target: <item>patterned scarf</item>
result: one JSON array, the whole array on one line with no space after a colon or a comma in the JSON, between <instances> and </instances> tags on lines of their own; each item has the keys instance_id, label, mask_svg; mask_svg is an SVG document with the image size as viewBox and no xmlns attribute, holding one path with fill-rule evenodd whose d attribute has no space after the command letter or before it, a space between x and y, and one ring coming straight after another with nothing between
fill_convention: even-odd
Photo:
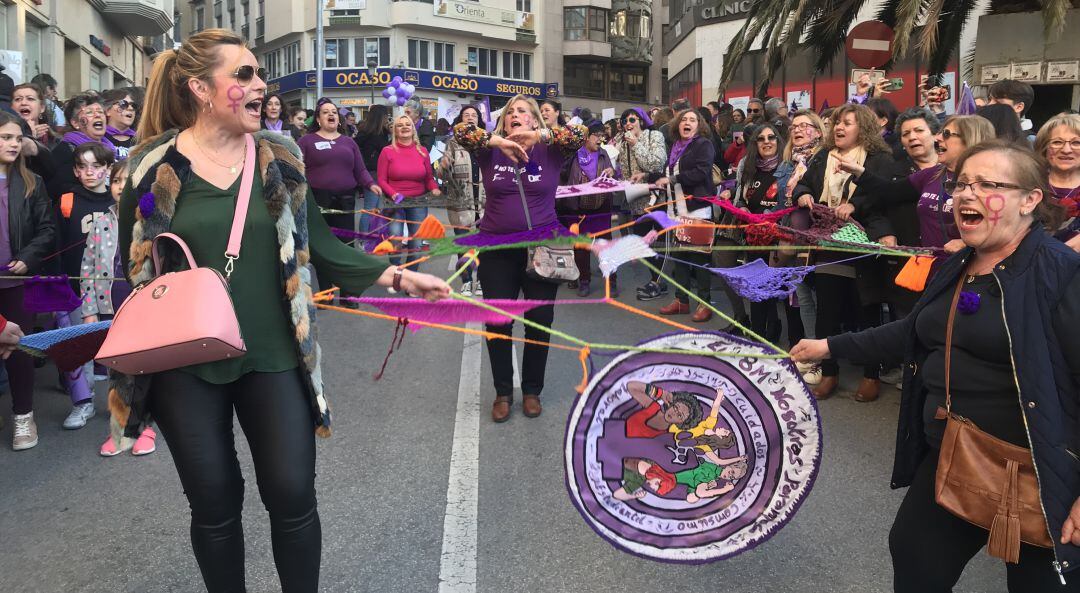
<instances>
[{"instance_id":1,"label":"patterned scarf","mask_svg":"<svg viewBox=\"0 0 1080 593\"><path fill-rule=\"evenodd\" d=\"M800 147L798 146L793 146L792 153L792 160L798 163L806 164L810 157L814 155L821 144L821 137L820 133L814 130L813 134L815 134L812 140L808 143Z\"/></svg>"},{"instance_id":2,"label":"patterned scarf","mask_svg":"<svg viewBox=\"0 0 1080 593\"><path fill-rule=\"evenodd\" d=\"M772 157L757 160L756 167L759 171L771 172L775 170L779 164L781 155L777 154Z\"/></svg>"}]
</instances>

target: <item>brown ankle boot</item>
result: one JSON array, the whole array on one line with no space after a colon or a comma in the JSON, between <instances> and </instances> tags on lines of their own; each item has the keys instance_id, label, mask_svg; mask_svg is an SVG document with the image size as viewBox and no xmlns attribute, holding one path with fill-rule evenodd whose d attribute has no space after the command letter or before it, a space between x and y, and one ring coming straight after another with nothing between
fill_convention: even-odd
<instances>
[{"instance_id":1,"label":"brown ankle boot","mask_svg":"<svg viewBox=\"0 0 1080 593\"><path fill-rule=\"evenodd\" d=\"M538 395L523 395L523 412L526 417L533 418L537 417L541 415L542 407Z\"/></svg>"},{"instance_id":2,"label":"brown ankle boot","mask_svg":"<svg viewBox=\"0 0 1080 593\"><path fill-rule=\"evenodd\" d=\"M671 303L661 308L658 312L662 315L667 315L686 314L690 312L688 303L683 303L680 301L676 300Z\"/></svg>"},{"instance_id":3,"label":"brown ankle boot","mask_svg":"<svg viewBox=\"0 0 1080 593\"><path fill-rule=\"evenodd\" d=\"M699 306L695 311L691 318L693 322L701 323L706 322L712 319L713 313L709 309L704 306Z\"/></svg>"},{"instance_id":4,"label":"brown ankle boot","mask_svg":"<svg viewBox=\"0 0 1080 593\"><path fill-rule=\"evenodd\" d=\"M875 379L863 378L854 396L855 401L862 402L871 402L877 400L880 394L880 379Z\"/></svg>"},{"instance_id":5,"label":"brown ankle boot","mask_svg":"<svg viewBox=\"0 0 1080 593\"><path fill-rule=\"evenodd\" d=\"M511 411L511 398L507 396L497 396L492 409L492 418L494 422L499 423L507 421L509 419Z\"/></svg>"},{"instance_id":6,"label":"brown ankle boot","mask_svg":"<svg viewBox=\"0 0 1080 593\"><path fill-rule=\"evenodd\" d=\"M837 376L822 376L821 380L812 392L814 396L817 400L823 400L828 399L832 395L839 383Z\"/></svg>"}]
</instances>

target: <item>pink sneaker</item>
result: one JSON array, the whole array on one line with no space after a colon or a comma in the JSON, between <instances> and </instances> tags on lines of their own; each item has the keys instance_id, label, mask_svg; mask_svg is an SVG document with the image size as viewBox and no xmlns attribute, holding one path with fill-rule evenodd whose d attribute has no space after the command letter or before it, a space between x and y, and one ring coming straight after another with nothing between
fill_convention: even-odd
<instances>
[{"instance_id":1,"label":"pink sneaker","mask_svg":"<svg viewBox=\"0 0 1080 593\"><path fill-rule=\"evenodd\" d=\"M104 457L112 457L117 455L121 452L116 448L114 441L110 435L102 445L99 451L99 454Z\"/></svg>"},{"instance_id":2,"label":"pink sneaker","mask_svg":"<svg viewBox=\"0 0 1080 593\"><path fill-rule=\"evenodd\" d=\"M136 456L141 456L153 453L156 449L155 441L157 436L155 431L151 427L147 427L141 434L136 441L132 449L132 454Z\"/></svg>"}]
</instances>

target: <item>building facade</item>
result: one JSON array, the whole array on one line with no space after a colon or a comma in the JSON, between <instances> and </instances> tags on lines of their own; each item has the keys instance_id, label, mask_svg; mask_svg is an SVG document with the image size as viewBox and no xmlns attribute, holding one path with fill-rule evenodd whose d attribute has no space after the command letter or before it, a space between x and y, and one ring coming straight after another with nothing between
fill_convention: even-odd
<instances>
[{"instance_id":1,"label":"building facade","mask_svg":"<svg viewBox=\"0 0 1080 593\"><path fill-rule=\"evenodd\" d=\"M662 88L660 25L653 17L662 5L660 0L328 0L324 13L324 47L316 48L316 14L308 0L196 0L187 2L179 19L182 35L209 27L226 27L240 32L252 42L254 52L268 72L271 91L280 93L288 104L311 106L317 101L316 56L323 56L323 92L341 105L362 113L374 102L382 102L381 92L395 75L416 86L416 94L433 109L441 98L461 104L487 100L494 111L517 93L539 99L552 98L562 101L566 108L589 107L599 115L605 109L660 102Z\"/></svg>"},{"instance_id":2,"label":"building facade","mask_svg":"<svg viewBox=\"0 0 1080 593\"><path fill-rule=\"evenodd\" d=\"M15 0L10 4L0 3L0 57L7 73L18 83L28 81L37 74L50 74L58 81L58 95L64 99L85 90L104 90L119 87L145 85L152 54L172 45L174 17L173 0Z\"/></svg>"},{"instance_id":3,"label":"building facade","mask_svg":"<svg viewBox=\"0 0 1080 593\"><path fill-rule=\"evenodd\" d=\"M745 56L725 94L721 96L719 87L729 43L745 22L747 14L756 0L671 0L667 25L663 35L663 49L668 76L666 94L671 98L686 97L695 106L721 98L739 107L755 94L765 78L764 51L751 51ZM815 74L812 52L798 52L785 58L782 67L769 81L768 95L785 99L786 103L820 110L824 104L835 106L847 100L853 70L858 68L842 49L823 72ZM918 82L927 69L915 55L892 65L886 76L904 79L903 88L887 95L901 110L914 105L919 101ZM955 91L945 106L947 111L953 110L961 79L958 58L947 69L942 83ZM974 43L976 27L966 27L955 56L965 56ZM853 24L874 19L880 7L875 1L864 5ZM751 47L760 48L760 38Z\"/></svg>"}]
</instances>

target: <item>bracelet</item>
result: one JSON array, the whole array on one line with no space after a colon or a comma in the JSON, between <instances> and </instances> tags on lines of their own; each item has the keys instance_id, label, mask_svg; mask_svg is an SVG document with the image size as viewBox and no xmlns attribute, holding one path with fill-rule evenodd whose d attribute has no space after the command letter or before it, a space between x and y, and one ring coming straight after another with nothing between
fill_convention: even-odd
<instances>
[{"instance_id":1,"label":"bracelet","mask_svg":"<svg viewBox=\"0 0 1080 593\"><path fill-rule=\"evenodd\" d=\"M548 128L541 128L539 131L539 138L541 143L546 145L550 145L553 140L553 135L552 131Z\"/></svg>"},{"instance_id":2,"label":"bracelet","mask_svg":"<svg viewBox=\"0 0 1080 593\"><path fill-rule=\"evenodd\" d=\"M393 290L400 293L402 289L401 285L402 279L404 272L404 268L400 267L397 267L394 272L392 286Z\"/></svg>"}]
</instances>

